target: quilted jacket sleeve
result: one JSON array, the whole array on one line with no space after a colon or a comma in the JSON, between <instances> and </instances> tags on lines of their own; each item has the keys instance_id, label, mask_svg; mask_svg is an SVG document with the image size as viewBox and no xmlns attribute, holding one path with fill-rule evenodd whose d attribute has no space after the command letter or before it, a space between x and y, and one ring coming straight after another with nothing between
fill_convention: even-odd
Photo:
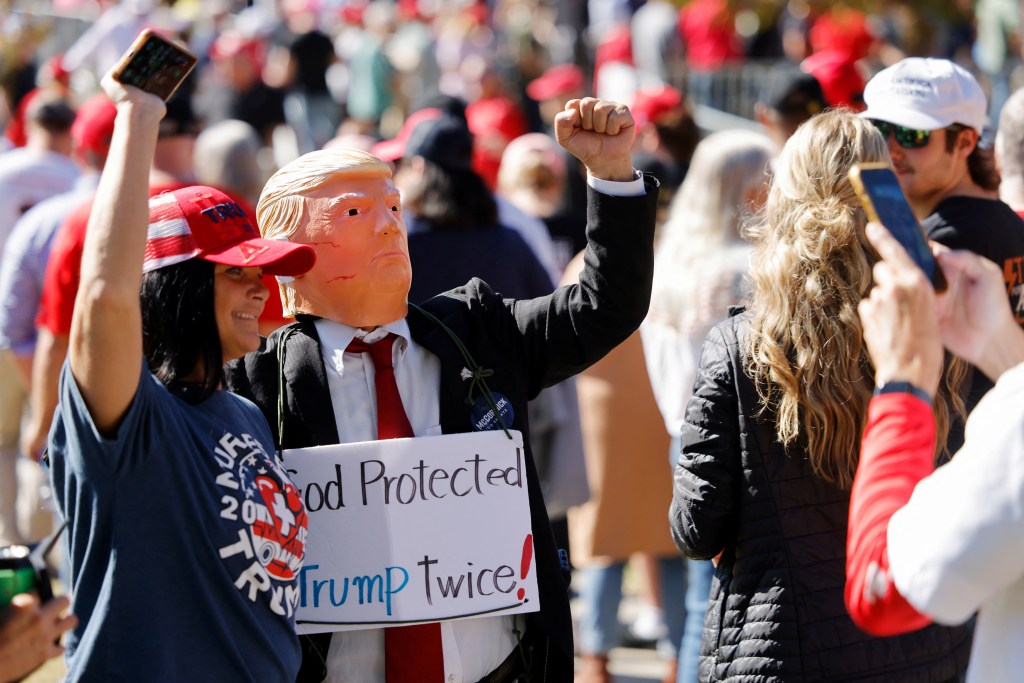
<instances>
[{"instance_id":1,"label":"quilted jacket sleeve","mask_svg":"<svg viewBox=\"0 0 1024 683\"><path fill-rule=\"evenodd\" d=\"M731 320L711 330L704 343L692 397L687 405L681 436L681 455L675 469L673 501L670 510L670 523L675 543L686 557L693 559L708 559L716 556L735 539L737 491L742 479L740 451L740 431L735 376L736 343Z\"/></svg>"}]
</instances>

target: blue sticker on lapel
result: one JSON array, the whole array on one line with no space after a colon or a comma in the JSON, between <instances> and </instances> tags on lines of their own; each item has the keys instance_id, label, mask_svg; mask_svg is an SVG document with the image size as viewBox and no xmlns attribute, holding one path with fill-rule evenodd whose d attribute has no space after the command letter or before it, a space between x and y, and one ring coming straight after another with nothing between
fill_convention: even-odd
<instances>
[{"instance_id":1,"label":"blue sticker on lapel","mask_svg":"<svg viewBox=\"0 0 1024 683\"><path fill-rule=\"evenodd\" d=\"M475 401L470 413L470 419L473 430L478 431L498 430L502 428L502 421L506 428L511 428L515 417L511 402L508 398L497 392L492 392L493 401L497 407L501 422L495 416L485 396L479 396Z\"/></svg>"}]
</instances>

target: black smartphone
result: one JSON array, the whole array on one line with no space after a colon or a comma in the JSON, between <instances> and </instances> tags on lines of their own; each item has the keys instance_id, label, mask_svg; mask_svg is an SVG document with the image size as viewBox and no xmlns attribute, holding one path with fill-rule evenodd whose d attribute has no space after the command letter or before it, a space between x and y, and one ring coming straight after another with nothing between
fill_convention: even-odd
<instances>
[{"instance_id":1,"label":"black smartphone","mask_svg":"<svg viewBox=\"0 0 1024 683\"><path fill-rule=\"evenodd\" d=\"M144 29L123 56L113 71L113 77L123 84L134 86L160 97L165 101L169 99L193 69L197 61L196 57L186 49L173 41L149 29Z\"/></svg>"},{"instance_id":2,"label":"black smartphone","mask_svg":"<svg viewBox=\"0 0 1024 683\"><path fill-rule=\"evenodd\" d=\"M929 246L926 235L908 203L895 174L889 165L884 163L854 164L849 173L851 182L861 202L869 220L883 224L904 248L915 262L926 274L937 292L943 292L947 287L946 280Z\"/></svg>"}]
</instances>

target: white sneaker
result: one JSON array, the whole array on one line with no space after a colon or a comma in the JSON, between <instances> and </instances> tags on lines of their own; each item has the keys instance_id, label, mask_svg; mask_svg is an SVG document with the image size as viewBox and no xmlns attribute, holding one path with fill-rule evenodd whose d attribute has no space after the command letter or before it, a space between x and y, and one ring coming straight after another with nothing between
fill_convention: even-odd
<instances>
[{"instance_id":1,"label":"white sneaker","mask_svg":"<svg viewBox=\"0 0 1024 683\"><path fill-rule=\"evenodd\" d=\"M667 627L663 617L662 610L652 605L643 605L638 608L637 615L629 629L632 635L640 640L657 641L667 637Z\"/></svg>"}]
</instances>

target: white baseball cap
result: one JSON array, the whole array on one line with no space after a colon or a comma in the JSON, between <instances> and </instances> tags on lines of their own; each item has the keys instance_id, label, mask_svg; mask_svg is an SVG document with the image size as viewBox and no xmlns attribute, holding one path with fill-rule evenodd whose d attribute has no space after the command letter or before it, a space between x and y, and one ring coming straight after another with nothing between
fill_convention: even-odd
<instances>
[{"instance_id":1,"label":"white baseball cap","mask_svg":"<svg viewBox=\"0 0 1024 683\"><path fill-rule=\"evenodd\" d=\"M954 124L963 124L981 133L986 123L987 100L978 82L967 70L946 59L909 57L879 72L867 84L863 95L867 108L860 116L919 130L936 130Z\"/></svg>"}]
</instances>

